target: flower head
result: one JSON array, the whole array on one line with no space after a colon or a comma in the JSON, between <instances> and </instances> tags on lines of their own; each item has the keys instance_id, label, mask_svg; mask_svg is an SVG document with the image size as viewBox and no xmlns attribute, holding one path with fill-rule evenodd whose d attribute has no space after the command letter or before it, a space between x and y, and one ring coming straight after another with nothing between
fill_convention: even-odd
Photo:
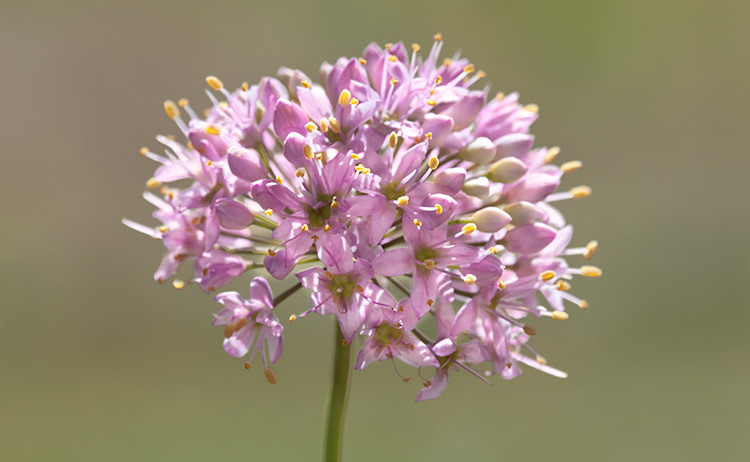
<instances>
[{"instance_id":1,"label":"flower head","mask_svg":"<svg viewBox=\"0 0 750 462\"><path fill-rule=\"evenodd\" d=\"M573 258L591 258L597 246L594 241L583 247L569 247L573 229L554 206L557 201L587 197L591 190L584 186L557 193L562 176L580 168L580 162L554 164L559 148L535 147L529 128L539 115L537 105L520 105L518 93L489 95L474 85L485 76L464 58L439 59L443 41L438 36L427 54L401 44L369 45L359 57L322 64L320 84L298 70L282 68L277 76L229 92L217 77L208 77L212 106L201 118L186 100L165 103L165 109L182 133L183 141L161 136L163 156L144 148L140 153L160 164L147 186L161 190L144 195L156 208L153 216L161 223L155 229L126 220L127 225L163 241L167 251L154 277L161 283L176 274L184 261L193 260L193 281L208 293L219 289L252 268L264 268L269 276L282 280L292 273L310 293L311 309L291 316L290 320L310 313L335 316L347 343L364 339L355 366L359 370L376 361L398 359L433 378L425 379L417 400L435 398L447 387L451 371L466 370L483 380L486 372L509 380L521 374L521 364L563 377L527 344L536 331L528 324L538 318L565 320L570 303L585 309L589 304L569 293L573 276L599 276L597 267L573 265ZM215 296L223 306L213 324L225 325L224 349L233 356L261 353L264 364L275 362L281 353L281 327L273 310L290 292L280 295L274 304L267 281L259 276L251 282L249 300L232 291ZM428 338L419 327L434 322L436 338Z\"/></svg>"}]
</instances>

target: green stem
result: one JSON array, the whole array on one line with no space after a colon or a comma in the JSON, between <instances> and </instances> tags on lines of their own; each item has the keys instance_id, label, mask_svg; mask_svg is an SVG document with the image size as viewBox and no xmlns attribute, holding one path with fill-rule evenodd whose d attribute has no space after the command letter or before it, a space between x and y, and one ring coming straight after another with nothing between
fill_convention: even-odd
<instances>
[{"instance_id":1,"label":"green stem","mask_svg":"<svg viewBox=\"0 0 750 462\"><path fill-rule=\"evenodd\" d=\"M326 437L324 458L324 462L341 462L342 439L351 368L352 346L347 343L341 333L337 321L335 325L334 356L331 390L329 401Z\"/></svg>"}]
</instances>

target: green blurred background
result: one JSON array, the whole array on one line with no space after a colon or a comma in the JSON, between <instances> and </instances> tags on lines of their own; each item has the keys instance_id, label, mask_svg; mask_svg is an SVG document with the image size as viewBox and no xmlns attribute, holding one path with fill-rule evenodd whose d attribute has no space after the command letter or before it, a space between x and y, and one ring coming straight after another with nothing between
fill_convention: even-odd
<instances>
[{"instance_id":1,"label":"green blurred background","mask_svg":"<svg viewBox=\"0 0 750 462\"><path fill-rule=\"evenodd\" d=\"M316 75L320 61L358 55L370 41L430 44L435 31L445 34L444 55L459 49L487 74L493 91L521 91L522 102L540 104L542 117L533 128L538 145L561 145L563 161L580 159L586 166L564 185L590 184L593 197L561 205L577 232L574 243L601 242L594 263L605 269L604 277L574 284L592 306L564 323L538 322L534 346L571 377L562 381L528 369L518 380L487 386L460 372L439 400L415 404L419 381L403 384L385 362L354 375L344 450L349 460L750 461L750 384L747 287L750 282L750 226L747 185L750 163L746 134L750 120L748 2L559 1L303 2L27 2L22 5L4 0L0 5L0 131L2 135L0 259L0 461L51 461L319 460L331 354L331 319L311 316L285 327L285 353L275 369L280 383L269 386L259 369L248 371L221 350L222 330L209 325L217 306L194 286L178 291L152 282L162 245L120 225L121 216L148 223L151 207L139 196L155 165L137 154L142 144L156 148L155 134L177 131L162 111L162 100L189 97L196 108L206 105L204 76L216 73L230 88L275 72L283 64ZM308 303L301 296L281 308L282 318Z\"/></svg>"}]
</instances>

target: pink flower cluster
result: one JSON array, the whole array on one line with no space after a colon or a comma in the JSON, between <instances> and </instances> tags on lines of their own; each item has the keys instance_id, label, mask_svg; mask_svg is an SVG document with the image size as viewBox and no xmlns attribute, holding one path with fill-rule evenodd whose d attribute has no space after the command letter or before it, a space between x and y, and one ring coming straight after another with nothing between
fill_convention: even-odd
<instances>
[{"instance_id":1,"label":"pink flower cluster","mask_svg":"<svg viewBox=\"0 0 750 462\"><path fill-rule=\"evenodd\" d=\"M599 276L601 270L592 266L569 266L567 256L592 257L597 243L570 249L572 229L551 203L591 194L585 185L556 193L562 175L580 168L580 161L554 165L559 148L535 148L529 128L539 114L536 105L519 105L517 93L488 98L486 90L471 89L485 75L462 57L439 60L442 41L438 34L428 54L421 56L418 45L368 45L361 57L322 64L320 85L298 70L282 68L276 78L264 78L257 84L229 92L217 77L207 77L212 106L201 118L185 100L165 102L166 113L175 121L187 142L164 136L156 138L166 147L161 155L144 148L141 153L160 164L147 186L162 193L144 193L161 225L154 229L125 219L127 225L163 241L167 250L154 276L161 283L174 276L182 263L192 259L194 281L206 292L214 292L251 269L261 268L279 281L294 273L299 282L274 300L268 282L261 276L252 280L248 299L233 291L215 296L224 307L215 317L214 324L225 326L224 350L236 357L260 354L270 382L277 380L269 365L281 356L283 328L276 315L280 301L302 286L311 292L311 309L290 316L290 321L310 313L335 316L347 344L363 339L354 368L363 370L370 362L397 359L418 369L423 385L416 400L438 397L448 384L451 371L465 369L483 380L493 372L508 380L521 374L520 363L563 378L565 374L551 367L526 342L536 333L526 320L547 317L564 321L566 302L586 309L587 303L569 293L572 276ZM173 285L180 289L185 282L173 278ZM480 375L478 367L490 367Z\"/></svg>"}]
</instances>

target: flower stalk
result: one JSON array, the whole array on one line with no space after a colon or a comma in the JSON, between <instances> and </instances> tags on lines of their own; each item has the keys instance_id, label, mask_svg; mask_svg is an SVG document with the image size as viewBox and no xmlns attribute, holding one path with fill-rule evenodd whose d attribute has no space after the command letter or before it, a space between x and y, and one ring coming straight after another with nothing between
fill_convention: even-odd
<instances>
[{"instance_id":1,"label":"flower stalk","mask_svg":"<svg viewBox=\"0 0 750 462\"><path fill-rule=\"evenodd\" d=\"M344 421L347 403L351 370L352 346L346 341L339 328L338 324L334 324L335 335L334 346L334 355L331 386L328 407L328 412L325 441L324 462L337 462L341 461Z\"/></svg>"}]
</instances>

